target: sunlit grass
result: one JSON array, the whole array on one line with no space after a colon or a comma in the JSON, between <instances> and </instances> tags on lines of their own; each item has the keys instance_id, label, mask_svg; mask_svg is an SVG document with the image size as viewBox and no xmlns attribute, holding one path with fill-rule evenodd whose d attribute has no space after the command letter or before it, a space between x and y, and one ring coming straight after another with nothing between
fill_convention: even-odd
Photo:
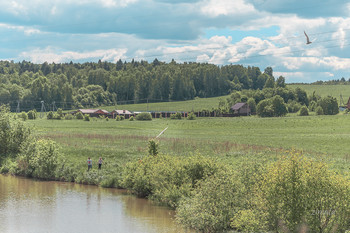
<instances>
[{"instance_id":1,"label":"sunlit grass","mask_svg":"<svg viewBox=\"0 0 350 233\"><path fill-rule=\"evenodd\" d=\"M171 154L185 156L198 152L204 155L220 158L235 158L251 154L267 153L275 156L285 150L294 149L307 153L312 157L321 158L333 163L342 170L350 168L346 161L350 160L350 146L347 142L350 138L350 127L348 123L350 116L346 115L328 116L316 116L300 117L292 115L281 118L267 118L249 117L227 118L199 118L193 121L186 120L154 119L150 121L137 121L93 120L89 122L78 120L50 120L42 119L26 122L35 128L34 132L38 137L51 138L60 144L63 152L67 158L73 161L84 164L87 157L92 157L97 162L98 157L102 156L108 161L123 163L147 155L147 146L149 140L156 137L164 128L168 127L167 131L159 138L160 152L166 154Z\"/></svg>"}]
</instances>

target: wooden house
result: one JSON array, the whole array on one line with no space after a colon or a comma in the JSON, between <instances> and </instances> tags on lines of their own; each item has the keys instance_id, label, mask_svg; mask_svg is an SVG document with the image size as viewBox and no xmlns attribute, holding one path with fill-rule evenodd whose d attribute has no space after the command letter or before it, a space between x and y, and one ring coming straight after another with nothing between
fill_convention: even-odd
<instances>
[{"instance_id":1,"label":"wooden house","mask_svg":"<svg viewBox=\"0 0 350 233\"><path fill-rule=\"evenodd\" d=\"M109 113L113 116L111 117L114 118L118 115L120 116L124 116L125 118L126 119L131 118L129 117L133 115L134 114L127 110L114 110L111 112Z\"/></svg>"},{"instance_id":2,"label":"wooden house","mask_svg":"<svg viewBox=\"0 0 350 233\"><path fill-rule=\"evenodd\" d=\"M251 110L248 104L246 103L237 103L230 108L236 116L237 115L251 115Z\"/></svg>"}]
</instances>

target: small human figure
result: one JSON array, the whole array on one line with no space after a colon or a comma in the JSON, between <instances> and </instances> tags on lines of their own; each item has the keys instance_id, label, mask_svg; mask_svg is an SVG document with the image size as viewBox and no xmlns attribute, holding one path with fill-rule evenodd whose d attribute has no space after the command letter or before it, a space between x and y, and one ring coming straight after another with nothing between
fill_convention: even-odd
<instances>
[{"instance_id":1,"label":"small human figure","mask_svg":"<svg viewBox=\"0 0 350 233\"><path fill-rule=\"evenodd\" d=\"M90 156L87 161L88 167L88 172L91 168L92 170L92 159L91 161Z\"/></svg>"},{"instance_id":2,"label":"small human figure","mask_svg":"<svg viewBox=\"0 0 350 233\"><path fill-rule=\"evenodd\" d=\"M98 163L98 169L100 170L103 162L102 157L100 157Z\"/></svg>"}]
</instances>

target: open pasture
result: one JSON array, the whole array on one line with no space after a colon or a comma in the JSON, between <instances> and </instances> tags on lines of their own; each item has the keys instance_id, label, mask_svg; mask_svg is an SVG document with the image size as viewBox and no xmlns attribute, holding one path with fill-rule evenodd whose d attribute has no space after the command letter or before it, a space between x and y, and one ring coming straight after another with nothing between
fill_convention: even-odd
<instances>
[{"instance_id":1,"label":"open pasture","mask_svg":"<svg viewBox=\"0 0 350 233\"><path fill-rule=\"evenodd\" d=\"M306 117L290 116L279 118L240 117L234 118L198 118L194 121L186 120L154 119L150 121L120 121L95 119L89 122L78 120L51 120L41 119L27 122L34 127L38 137L50 138L60 144L63 152L68 160L80 164L85 165L87 157L91 156L96 163L99 156L105 157L106 163L111 162L121 164L147 155L148 140L156 137L165 127L169 128L159 139L159 152L166 154L173 154L185 156L196 153L221 159L228 159L233 162L242 159L258 159L262 156L267 156L272 159L287 150L294 149L301 151L316 159L322 159L332 164L341 171L348 171L350 159L350 145L346 142L350 141L350 115L338 115L336 116L310 116Z\"/></svg>"},{"instance_id":2,"label":"open pasture","mask_svg":"<svg viewBox=\"0 0 350 233\"><path fill-rule=\"evenodd\" d=\"M308 96L311 96L315 91L315 94L319 95L322 97L331 96L337 98L339 105L340 103L340 96L341 94L345 103L346 104L350 96L350 85L319 85L299 84L289 84L291 85L286 85L290 88L296 88L298 87L306 91Z\"/></svg>"}]
</instances>

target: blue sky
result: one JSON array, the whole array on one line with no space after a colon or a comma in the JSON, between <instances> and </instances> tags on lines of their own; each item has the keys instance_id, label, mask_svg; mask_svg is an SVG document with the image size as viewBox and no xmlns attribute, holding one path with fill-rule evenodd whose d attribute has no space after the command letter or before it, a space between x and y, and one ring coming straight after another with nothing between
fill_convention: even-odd
<instances>
[{"instance_id":1,"label":"blue sky","mask_svg":"<svg viewBox=\"0 0 350 233\"><path fill-rule=\"evenodd\" d=\"M128 61L132 59L153 61L155 59L168 62L174 59L178 62L192 61L213 63L218 65L233 64L241 64L245 66L258 66L263 71L268 65L273 68L275 77L283 75L288 82L311 82L319 80L350 78L350 2L336 0L310 0L304 1L294 0L126 0L9 0L0 2L0 59L17 61L27 60L35 63L52 62L58 63L63 62L108 61L115 62L120 59ZM313 44L306 45L305 30Z\"/></svg>"}]
</instances>

